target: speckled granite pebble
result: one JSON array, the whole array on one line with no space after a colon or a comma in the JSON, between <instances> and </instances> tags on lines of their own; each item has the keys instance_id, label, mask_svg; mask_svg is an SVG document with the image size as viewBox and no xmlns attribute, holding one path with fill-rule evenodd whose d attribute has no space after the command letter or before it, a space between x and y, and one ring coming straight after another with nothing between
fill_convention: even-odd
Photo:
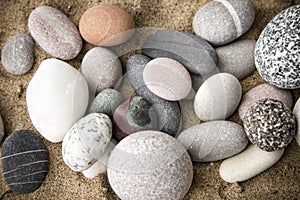
<instances>
[{"instance_id":1,"label":"speckled granite pebble","mask_svg":"<svg viewBox=\"0 0 300 200\"><path fill-rule=\"evenodd\" d=\"M286 105L289 109L292 109L293 103L293 97L291 92L290 91L277 88L266 83L267 84L262 84L255 87L250 90L245 94L243 96L240 104L238 109L238 113L241 120L243 121L245 114L250 107L255 103L260 100L267 98L276 99L280 101Z\"/></svg>"},{"instance_id":2,"label":"speckled granite pebble","mask_svg":"<svg viewBox=\"0 0 300 200\"><path fill-rule=\"evenodd\" d=\"M0 116L0 144L4 136L4 126L3 121L1 115Z\"/></svg>"},{"instance_id":3,"label":"speckled granite pebble","mask_svg":"<svg viewBox=\"0 0 300 200\"><path fill-rule=\"evenodd\" d=\"M269 83L277 87L287 89L291 89L300 88L299 48L300 32L300 28L299 24L300 18L300 4L292 7L288 8L277 15L269 22L262 32L258 39L255 50L255 63L258 71L261 76Z\"/></svg>"},{"instance_id":4,"label":"speckled granite pebble","mask_svg":"<svg viewBox=\"0 0 300 200\"><path fill-rule=\"evenodd\" d=\"M229 73L233 75L240 80L246 77L252 73L256 68L255 69L254 56L254 52L256 41L257 40L244 39L246 40L241 40L228 44L228 45L216 48L216 53L218 57L218 68L221 72L225 72Z\"/></svg>"},{"instance_id":5,"label":"speckled granite pebble","mask_svg":"<svg viewBox=\"0 0 300 200\"><path fill-rule=\"evenodd\" d=\"M180 200L184 198L191 185L193 177L193 168L191 160L188 154L182 145L175 139L161 132L151 131L141 131L127 137L120 142L118 144L112 152L108 162L108 169L107 171L109 183L116 194L123 200L136 200L145 199L143 200L157 199Z\"/></svg>"},{"instance_id":6,"label":"speckled granite pebble","mask_svg":"<svg viewBox=\"0 0 300 200\"><path fill-rule=\"evenodd\" d=\"M293 112L294 116L296 117L297 125L298 125L297 128L296 136L295 138L299 145L300 147L300 102L299 97L294 107Z\"/></svg>"},{"instance_id":7,"label":"speckled granite pebble","mask_svg":"<svg viewBox=\"0 0 300 200\"><path fill-rule=\"evenodd\" d=\"M143 45L142 49L142 53L152 58L163 57L167 57L176 60L186 67L192 73L201 75L203 74L207 74L215 70L217 61L217 57L214 49L208 42L197 36L181 32L170 30L163 30L157 32L154 34L149 36Z\"/></svg>"},{"instance_id":8,"label":"speckled granite pebble","mask_svg":"<svg viewBox=\"0 0 300 200\"><path fill-rule=\"evenodd\" d=\"M20 130L14 132L7 137L3 143L2 148L2 155L1 159L2 165L2 174L6 182L11 190L17 193L23 194L27 194L35 191L41 186L45 179L48 173L49 167L49 158L48 151L40 138L33 132L29 130Z\"/></svg>"},{"instance_id":9,"label":"speckled granite pebble","mask_svg":"<svg viewBox=\"0 0 300 200\"><path fill-rule=\"evenodd\" d=\"M230 157L242 151L246 147L248 143L248 139L243 129L243 127L233 122L227 121L210 121L193 126L187 129L182 132L177 136L177 140L186 148L191 157L193 161L198 162L208 162L215 161Z\"/></svg>"},{"instance_id":10,"label":"speckled granite pebble","mask_svg":"<svg viewBox=\"0 0 300 200\"><path fill-rule=\"evenodd\" d=\"M39 6L32 11L28 19L28 28L31 35L34 39L46 52L55 57L65 60L69 60L74 58L78 55L81 50L82 46L82 40L80 36L79 32L77 28L64 13L57 9L53 7L49 6Z\"/></svg>"},{"instance_id":11,"label":"speckled granite pebble","mask_svg":"<svg viewBox=\"0 0 300 200\"><path fill-rule=\"evenodd\" d=\"M107 115L99 113L92 113L77 121L72 127L65 136L63 140L62 147L62 153L64 162L69 166L72 170L77 172L85 170L92 166L100 157L102 155L110 141L112 136L112 124L110 119Z\"/></svg>"},{"instance_id":12,"label":"speckled granite pebble","mask_svg":"<svg viewBox=\"0 0 300 200\"><path fill-rule=\"evenodd\" d=\"M254 20L255 16L255 11L253 6L250 0L214 0L209 2L201 8L195 15L193 21L193 29L196 34L207 41L216 46L224 45L234 40L242 35L249 30Z\"/></svg>"},{"instance_id":13,"label":"speckled granite pebble","mask_svg":"<svg viewBox=\"0 0 300 200\"><path fill-rule=\"evenodd\" d=\"M246 134L250 141L261 149L269 152L279 150L284 148L291 142L295 135L296 125L296 120L291 110L286 107L283 103L277 100L271 99L264 99L259 101L252 105L246 113L244 119L244 126Z\"/></svg>"},{"instance_id":14,"label":"speckled granite pebble","mask_svg":"<svg viewBox=\"0 0 300 200\"><path fill-rule=\"evenodd\" d=\"M219 73L214 75L209 78L201 85L196 94L194 102L194 109L196 114L201 120L205 121L218 120L222 120L227 118L232 115L238 106L240 102L242 94L242 90L241 85L237 78L232 75L228 73Z\"/></svg>"},{"instance_id":15,"label":"speckled granite pebble","mask_svg":"<svg viewBox=\"0 0 300 200\"><path fill-rule=\"evenodd\" d=\"M16 75L21 75L26 73L32 68L34 61L34 43L32 39L29 35L23 34L18 34L9 38L7 42L5 44L1 52L1 61L3 65L4 68L10 73Z\"/></svg>"}]
</instances>

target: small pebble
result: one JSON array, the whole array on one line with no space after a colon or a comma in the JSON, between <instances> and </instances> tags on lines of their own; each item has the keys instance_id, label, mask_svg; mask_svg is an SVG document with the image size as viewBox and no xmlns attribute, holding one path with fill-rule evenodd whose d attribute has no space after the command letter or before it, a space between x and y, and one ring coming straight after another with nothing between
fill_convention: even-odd
<instances>
[{"instance_id":1,"label":"small pebble","mask_svg":"<svg viewBox=\"0 0 300 200\"><path fill-rule=\"evenodd\" d=\"M246 147L248 143L248 139L243 129L243 127L233 122L227 121L210 121L193 126L187 129L182 132L177 136L177 140L186 148L191 157L193 161L198 162L208 162L220 160L230 157L242 151Z\"/></svg>"},{"instance_id":2,"label":"small pebble","mask_svg":"<svg viewBox=\"0 0 300 200\"><path fill-rule=\"evenodd\" d=\"M183 65L176 61L172 59L168 58L157 58L147 63L144 69L143 73L143 77L145 84L149 89L153 93L162 98L171 101L177 101L185 98L190 92L192 88L192 83L190 75Z\"/></svg>"},{"instance_id":3,"label":"small pebble","mask_svg":"<svg viewBox=\"0 0 300 200\"><path fill-rule=\"evenodd\" d=\"M1 115L0 116L0 144L4 136L4 126L3 121Z\"/></svg>"},{"instance_id":4,"label":"small pebble","mask_svg":"<svg viewBox=\"0 0 300 200\"><path fill-rule=\"evenodd\" d=\"M68 64L57 59L45 59L40 65L30 82L27 88L26 97L27 106L29 115L34 127L38 130L41 135L51 142L61 142L64 136L76 121L80 119L85 114L88 103L89 94L87 82L81 74L81 73Z\"/></svg>"},{"instance_id":5,"label":"small pebble","mask_svg":"<svg viewBox=\"0 0 300 200\"><path fill-rule=\"evenodd\" d=\"M232 75L228 73L219 73L214 75L209 78L201 85L196 94L194 102L194 109L197 116L203 121L219 120L223 120L227 118L232 115L238 106L240 102L242 95L242 90L241 85L237 78Z\"/></svg>"},{"instance_id":6,"label":"small pebble","mask_svg":"<svg viewBox=\"0 0 300 200\"><path fill-rule=\"evenodd\" d=\"M7 184L12 191L21 194L26 194L31 193L38 189L43 183L48 173L49 167L49 156L48 151L40 138L33 132L29 130L20 130L14 132L7 137L3 143L2 148L2 155L1 159L2 165L2 174Z\"/></svg>"},{"instance_id":7,"label":"small pebble","mask_svg":"<svg viewBox=\"0 0 300 200\"><path fill-rule=\"evenodd\" d=\"M84 57L81 66L81 72L87 80L91 94L97 94L103 90L107 88L114 87L117 82L122 76L122 66L120 61L117 55L112 51L108 49L101 47L95 47L87 52Z\"/></svg>"},{"instance_id":8,"label":"small pebble","mask_svg":"<svg viewBox=\"0 0 300 200\"><path fill-rule=\"evenodd\" d=\"M280 88L287 89L293 89L300 88L300 71L299 64L300 66L299 55L300 27L299 25L300 17L300 4L292 7L288 8L277 15L269 22L262 32L258 39L255 50L255 62L257 70L264 80L273 85Z\"/></svg>"},{"instance_id":9,"label":"small pebble","mask_svg":"<svg viewBox=\"0 0 300 200\"><path fill-rule=\"evenodd\" d=\"M216 46L224 45L236 39L242 35L249 30L252 25L254 21L255 15L255 10L250 0L237 0L233 1L229 0L213 0L208 3L201 8L195 15L193 21L193 29L195 34L206 40L212 44Z\"/></svg>"},{"instance_id":10,"label":"small pebble","mask_svg":"<svg viewBox=\"0 0 300 200\"><path fill-rule=\"evenodd\" d=\"M297 142L299 145L300 147L300 104L299 97L294 107L293 112L294 116L295 116L296 120L298 127L297 125L296 137L295 137Z\"/></svg>"},{"instance_id":11,"label":"small pebble","mask_svg":"<svg viewBox=\"0 0 300 200\"><path fill-rule=\"evenodd\" d=\"M208 42L197 36L181 32L170 30L163 30L155 33L149 36L143 45L142 49L142 53L152 58L165 57L173 59L179 62L186 67L189 72L200 75L204 74L208 74L216 69L217 58L216 53L214 49Z\"/></svg>"},{"instance_id":12,"label":"small pebble","mask_svg":"<svg viewBox=\"0 0 300 200\"><path fill-rule=\"evenodd\" d=\"M152 131L142 131L131 135L119 142L112 152L109 159L107 172L110 185L119 198L123 200L157 199L165 199L180 200L184 198L191 185L193 177L193 166L190 157L182 145L175 139L162 132Z\"/></svg>"},{"instance_id":13,"label":"small pebble","mask_svg":"<svg viewBox=\"0 0 300 200\"><path fill-rule=\"evenodd\" d=\"M69 60L74 58L78 55L81 50L82 46L82 40L78 30L74 23L62 12L54 7L48 6L39 6L32 11L28 19L28 28L31 35L34 39L46 52L55 57L59 58L63 60Z\"/></svg>"},{"instance_id":14,"label":"small pebble","mask_svg":"<svg viewBox=\"0 0 300 200\"><path fill-rule=\"evenodd\" d=\"M261 173L274 165L278 162L284 153L284 149L272 152L267 152L262 150L254 145L249 145L244 151L237 155L233 157L229 158L225 160L221 163L219 171L221 178L227 182L232 183L245 181Z\"/></svg>"},{"instance_id":15,"label":"small pebble","mask_svg":"<svg viewBox=\"0 0 300 200\"><path fill-rule=\"evenodd\" d=\"M225 72L229 73L233 75L240 80L245 78L253 72L255 71L254 55L254 51L256 42L256 40L255 40L245 39L247 40L242 40L231 43L225 46L220 47L216 48L216 53L218 57L218 68L221 72Z\"/></svg>"},{"instance_id":16,"label":"small pebble","mask_svg":"<svg viewBox=\"0 0 300 200\"><path fill-rule=\"evenodd\" d=\"M2 50L1 55L1 61L3 65L4 68L10 73L16 75L21 75L27 73L32 67L34 63L34 43L32 39L29 35L23 34L18 34L9 38L7 42L5 44Z\"/></svg>"},{"instance_id":17,"label":"small pebble","mask_svg":"<svg viewBox=\"0 0 300 200\"><path fill-rule=\"evenodd\" d=\"M72 170L77 172L85 170L92 166L100 157L104 152L111 139L112 135L112 124L110 119L107 115L99 113L92 113L77 121L72 127L65 136L63 140L62 147L62 153L64 162L69 166Z\"/></svg>"},{"instance_id":18,"label":"small pebble","mask_svg":"<svg viewBox=\"0 0 300 200\"><path fill-rule=\"evenodd\" d=\"M287 90L283 90L270 85L266 83L267 84L262 84L255 87L248 91L242 98L240 105L238 109L238 113L241 120L243 121L244 119L245 114L250 107L255 103L260 100L267 98L275 99L280 101L286 105L289 109L292 109L293 103L293 97L291 92Z\"/></svg>"},{"instance_id":19,"label":"small pebble","mask_svg":"<svg viewBox=\"0 0 300 200\"><path fill-rule=\"evenodd\" d=\"M119 7L114 5L108 4L101 4L88 9L84 12L79 22L79 29L81 35L87 42L96 46L113 46L121 44L125 42L133 36L134 32L135 24L133 19L126 11Z\"/></svg>"},{"instance_id":20,"label":"small pebble","mask_svg":"<svg viewBox=\"0 0 300 200\"><path fill-rule=\"evenodd\" d=\"M259 101L252 105L246 113L244 119L244 128L247 135L250 141L261 149L269 152L279 150L284 148L291 142L295 135L296 125L296 120L291 110L289 109L280 101L272 99L264 99Z\"/></svg>"}]
</instances>

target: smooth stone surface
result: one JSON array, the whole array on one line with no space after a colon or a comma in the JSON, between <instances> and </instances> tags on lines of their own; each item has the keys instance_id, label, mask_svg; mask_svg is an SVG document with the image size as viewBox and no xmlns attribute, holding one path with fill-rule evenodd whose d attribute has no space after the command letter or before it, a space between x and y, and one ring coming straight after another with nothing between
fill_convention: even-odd
<instances>
[{"instance_id":1,"label":"smooth stone surface","mask_svg":"<svg viewBox=\"0 0 300 200\"><path fill-rule=\"evenodd\" d=\"M65 136L63 140L62 147L62 153L64 162L69 166L72 170L77 172L85 170L92 166L100 157L102 155L110 141L112 136L112 124L110 119L107 115L99 113L92 113L77 121L72 127Z\"/></svg>"},{"instance_id":2,"label":"smooth stone surface","mask_svg":"<svg viewBox=\"0 0 300 200\"><path fill-rule=\"evenodd\" d=\"M253 6L250 0L213 0L202 7L195 15L193 21L193 29L195 34L206 40L212 44L216 46L224 45L234 40L242 35L249 30L252 25L254 21L255 15L255 11Z\"/></svg>"},{"instance_id":3,"label":"smooth stone surface","mask_svg":"<svg viewBox=\"0 0 300 200\"><path fill-rule=\"evenodd\" d=\"M1 54L1 61L2 63L4 68L10 73L16 75L21 75L26 73L32 68L34 61L34 43L32 39L29 35L25 34L18 34L9 38L2 49Z\"/></svg>"},{"instance_id":4,"label":"smooth stone surface","mask_svg":"<svg viewBox=\"0 0 300 200\"><path fill-rule=\"evenodd\" d=\"M143 97L151 103L157 114L159 126L158 130L160 130L173 136L179 133L181 126L181 113L179 105L177 102L172 102L162 99L151 92L145 85L143 78L143 73L145 66L150 60L147 56L136 54L130 57L127 61L126 66L127 71L127 75L132 87L138 95Z\"/></svg>"},{"instance_id":5,"label":"smooth stone surface","mask_svg":"<svg viewBox=\"0 0 300 200\"><path fill-rule=\"evenodd\" d=\"M231 116L238 106L240 102L242 95L242 90L241 85L238 80L232 75L228 73L219 73L214 75L209 78L201 85L196 94L194 102L194 109L196 114L200 119L204 121L219 120L223 120Z\"/></svg>"},{"instance_id":6,"label":"smooth stone surface","mask_svg":"<svg viewBox=\"0 0 300 200\"><path fill-rule=\"evenodd\" d=\"M216 53L214 49L208 42L197 36L191 34L170 30L163 30L155 33L149 36L143 45L142 49L142 53L152 58L165 57L173 59L179 62L186 67L189 72L200 75L204 74L208 74L216 69L217 58Z\"/></svg>"},{"instance_id":7,"label":"smooth stone surface","mask_svg":"<svg viewBox=\"0 0 300 200\"><path fill-rule=\"evenodd\" d=\"M143 79L145 83L149 90L158 96L164 99L171 101L177 101L185 98L190 92L192 88L192 83L190 75L183 65L176 61L172 59L168 58L157 58L147 63L144 69L143 74Z\"/></svg>"},{"instance_id":8,"label":"smooth stone surface","mask_svg":"<svg viewBox=\"0 0 300 200\"><path fill-rule=\"evenodd\" d=\"M279 150L284 148L291 142L295 135L296 125L296 120L291 110L286 107L283 103L277 100L271 99L264 99L257 102L253 105L250 108L246 113L244 119L244 128L248 138L254 144L263 150L268 151L274 151Z\"/></svg>"},{"instance_id":9,"label":"smooth stone surface","mask_svg":"<svg viewBox=\"0 0 300 200\"><path fill-rule=\"evenodd\" d=\"M55 59L45 59L40 65L29 84L27 88L26 97L27 106L29 115L32 122L41 135L51 142L61 142L64 136L76 121L80 119L85 113L88 103L89 94L87 82L81 74L81 73L65 62Z\"/></svg>"},{"instance_id":10,"label":"smooth stone surface","mask_svg":"<svg viewBox=\"0 0 300 200\"><path fill-rule=\"evenodd\" d=\"M222 72L230 73L240 80L243 79L252 73L256 68L255 69L254 56L254 52L256 41L256 40L245 39L228 44L228 45L216 48L216 53L218 57L218 69Z\"/></svg>"},{"instance_id":11,"label":"smooth stone surface","mask_svg":"<svg viewBox=\"0 0 300 200\"><path fill-rule=\"evenodd\" d=\"M162 132L152 131L141 131L127 137L120 142L118 144L112 152L109 159L107 172L110 185L121 200L159 199L181 200L186 195L191 185L193 177L193 168L191 160L188 154L182 145L175 139Z\"/></svg>"},{"instance_id":12,"label":"smooth stone surface","mask_svg":"<svg viewBox=\"0 0 300 200\"><path fill-rule=\"evenodd\" d=\"M251 145L246 148L246 150L239 154L233 157L227 159L221 163L219 171L221 178L227 182L232 183L245 181L261 173L274 165L279 161L283 154L284 150L280 150L272 152L267 152L262 150L254 145Z\"/></svg>"},{"instance_id":13,"label":"smooth stone surface","mask_svg":"<svg viewBox=\"0 0 300 200\"><path fill-rule=\"evenodd\" d=\"M177 136L177 140L186 148L193 161L198 162L208 162L220 160L230 157L242 151L246 147L248 143L248 139L244 131L242 126L233 122L227 121L211 121L190 127L182 132Z\"/></svg>"},{"instance_id":14,"label":"smooth stone surface","mask_svg":"<svg viewBox=\"0 0 300 200\"><path fill-rule=\"evenodd\" d=\"M286 105L289 109L292 109L293 103L293 97L291 92L287 90L283 90L270 85L266 83L267 84L262 84L255 87L250 90L245 94L243 96L240 104L238 109L238 113L241 120L243 121L244 119L245 114L250 107L255 103L260 100L267 98L275 99L280 101Z\"/></svg>"},{"instance_id":15,"label":"smooth stone surface","mask_svg":"<svg viewBox=\"0 0 300 200\"><path fill-rule=\"evenodd\" d=\"M106 89L105 89L98 94L92 102L89 108L88 113L102 113L112 117L113 114L115 110L124 100L121 94L121 93L116 90L108 88Z\"/></svg>"},{"instance_id":16,"label":"smooth stone surface","mask_svg":"<svg viewBox=\"0 0 300 200\"><path fill-rule=\"evenodd\" d=\"M82 46L82 40L78 30L74 23L70 21L70 20L64 13L57 9L53 7L49 6L39 6L32 11L28 19L28 28L31 35L34 39L46 52L55 57L65 60L69 60L74 58L78 55L81 50Z\"/></svg>"},{"instance_id":17,"label":"smooth stone surface","mask_svg":"<svg viewBox=\"0 0 300 200\"><path fill-rule=\"evenodd\" d=\"M1 115L0 116L0 144L4 136L4 126L3 121Z\"/></svg>"},{"instance_id":18,"label":"smooth stone surface","mask_svg":"<svg viewBox=\"0 0 300 200\"><path fill-rule=\"evenodd\" d=\"M103 90L107 88L114 87L117 82L122 76L122 66L120 61L117 55L112 51L108 49L101 47L95 47L87 52L84 57L82 61L81 68L81 72L87 80L91 94L98 93Z\"/></svg>"},{"instance_id":19,"label":"smooth stone surface","mask_svg":"<svg viewBox=\"0 0 300 200\"><path fill-rule=\"evenodd\" d=\"M133 36L134 32L135 24L133 19L126 11L119 7L114 5L108 4L101 4L88 9L84 12L79 22L79 28L81 36L89 43L98 46L113 46L118 45L125 42Z\"/></svg>"},{"instance_id":20,"label":"smooth stone surface","mask_svg":"<svg viewBox=\"0 0 300 200\"><path fill-rule=\"evenodd\" d=\"M300 104L299 97L294 107L293 111L294 117L295 115L296 121L298 126L297 127L296 135L295 138L297 142L299 145L300 147Z\"/></svg>"},{"instance_id":21,"label":"smooth stone surface","mask_svg":"<svg viewBox=\"0 0 300 200\"><path fill-rule=\"evenodd\" d=\"M97 176L102 173L106 173L107 171L107 165L109 157L111 153L115 146L116 146L117 142L116 140L112 139L107 146L104 152L99 158L91 167L87 169L82 171L82 174L87 178L92 179L96 177Z\"/></svg>"},{"instance_id":22,"label":"smooth stone surface","mask_svg":"<svg viewBox=\"0 0 300 200\"><path fill-rule=\"evenodd\" d=\"M296 5L285 10L280 13L273 18L267 25L262 32L258 39L255 50L255 62L257 70L264 80L273 85L280 88L287 89L291 89L300 88L299 48L300 32L299 22L300 20L300 5Z\"/></svg>"},{"instance_id":23,"label":"smooth stone surface","mask_svg":"<svg viewBox=\"0 0 300 200\"><path fill-rule=\"evenodd\" d=\"M7 137L3 143L2 148L2 155L1 159L2 165L2 174L7 184L12 191L21 194L25 194L32 193L40 187L44 181L48 173L49 167L49 156L48 151L42 141L33 131L27 130L20 130L14 132Z\"/></svg>"}]
</instances>

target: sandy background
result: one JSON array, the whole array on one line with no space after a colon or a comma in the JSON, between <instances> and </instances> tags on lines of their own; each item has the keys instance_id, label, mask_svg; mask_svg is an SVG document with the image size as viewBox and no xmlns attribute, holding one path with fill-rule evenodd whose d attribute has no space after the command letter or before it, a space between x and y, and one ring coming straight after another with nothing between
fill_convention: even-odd
<instances>
[{"instance_id":1,"label":"sandy background","mask_svg":"<svg viewBox=\"0 0 300 200\"><path fill-rule=\"evenodd\" d=\"M193 184L185 199L189 200L204 199L300 199L300 148L294 140L286 150L283 157L275 166L250 180L237 184L228 184L219 177L218 170L221 162L194 164L194 179ZM92 180L86 178L80 173L72 172L63 162L61 154L61 144L52 144L44 140L50 154L50 170L45 182L37 191L28 195L20 195L8 192L2 199L118 199L110 187L105 174L101 175ZM197 10L209 0L128 0L124 1L120 0L105 1L121 6L134 17L137 27L159 27L192 33L192 19ZM6 72L0 63L0 110L4 123L6 136L15 130L26 129L35 130L28 116L25 97L28 83L41 62L45 59L52 57L37 47L35 53L36 58L34 67L28 74L21 76L13 76ZM42 5L50 5L63 11L77 25L82 14L86 9L98 4L99 0L74 0L70 1L54 0L0 0L0 48L1 50L6 40L11 36L18 33L28 33L27 19L31 11L36 7ZM295 4L299 4L300 0L253 0L256 13L256 19L250 31L241 38L257 39L259 34L268 22L280 11ZM191 102L185 102L182 108L184 112L184 129L200 122L194 115ZM264 82L255 71L253 74L242 81L243 93L259 84ZM82 58L86 52L92 46L85 44L80 54L76 59L69 61L71 65L79 69ZM8 188L0 174L0 176L0 197ZM125 84L124 96L130 95L131 91L127 84ZM199 79L195 78L194 90L199 87ZM238 117L235 113L231 120L241 123ZM300 95L299 91L294 91L294 98L297 99Z\"/></svg>"}]
</instances>

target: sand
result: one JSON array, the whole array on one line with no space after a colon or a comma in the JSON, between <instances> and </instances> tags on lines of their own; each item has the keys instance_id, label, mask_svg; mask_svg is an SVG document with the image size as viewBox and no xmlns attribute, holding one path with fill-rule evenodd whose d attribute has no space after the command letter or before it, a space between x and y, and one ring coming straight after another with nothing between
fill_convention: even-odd
<instances>
[{"instance_id":1,"label":"sand","mask_svg":"<svg viewBox=\"0 0 300 200\"><path fill-rule=\"evenodd\" d=\"M245 182L232 184L227 183L220 178L218 171L221 162L199 163L194 163L194 180L192 186L185 199L189 200L204 199L300 199L300 148L294 140L286 150L283 157L276 165L259 175ZM80 173L72 172L63 162L61 154L61 144L52 144L44 140L50 154L50 170L45 182L37 191L28 195L21 195L10 192L4 195L3 199L106 199L118 199L110 187L105 174L97 176L95 179L89 180ZM137 27L159 27L192 33L192 22L193 14L209 0L126 0L102 1L109 2L120 6L126 10L134 17ZM16 130L25 129L32 129L40 136L33 126L29 118L26 106L26 87L42 60L52 57L36 46L35 54L36 58L34 68L24 76L13 76L6 72L0 63L0 112L4 121L6 136ZM1 50L6 40L11 36L18 33L28 33L27 19L32 9L41 5L50 5L63 11L77 25L82 14L87 8L98 4L99 0L74 0L70 1L54 0L0 0L0 48ZM299 4L300 0L253 0L256 12L256 18L252 28L241 38L257 39L266 24L280 11L295 4ZM182 106L184 113L184 129L200 122L192 110L192 102L185 102ZM264 82L257 72L254 73L242 81L243 93ZM75 59L67 62L79 69L81 61L86 51L93 46L85 44L79 56ZM1 175L0 174L0 196L9 189ZM126 97L132 92L127 82L122 90ZM194 75L194 90L199 87L201 80ZM240 123L237 112L229 119ZM299 90L293 91L295 100L300 96ZM125 56L122 60L124 65Z\"/></svg>"}]
</instances>

